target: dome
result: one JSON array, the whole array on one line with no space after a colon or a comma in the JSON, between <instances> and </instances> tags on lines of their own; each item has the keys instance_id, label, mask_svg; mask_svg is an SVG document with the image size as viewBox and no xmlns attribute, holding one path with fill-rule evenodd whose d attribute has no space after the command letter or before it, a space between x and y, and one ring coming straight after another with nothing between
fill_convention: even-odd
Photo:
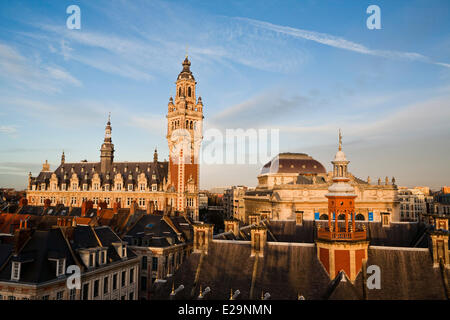
<instances>
[{"instance_id":1,"label":"dome","mask_svg":"<svg viewBox=\"0 0 450 320\"><path fill-rule=\"evenodd\" d=\"M334 160L335 161L347 161L345 154L342 150L339 150L336 154Z\"/></svg>"},{"instance_id":2,"label":"dome","mask_svg":"<svg viewBox=\"0 0 450 320\"><path fill-rule=\"evenodd\" d=\"M314 159L308 155L303 153L281 153L264 165L260 173L261 174L289 173L294 174L326 174L326 170L324 166L318 161Z\"/></svg>"},{"instance_id":3,"label":"dome","mask_svg":"<svg viewBox=\"0 0 450 320\"><path fill-rule=\"evenodd\" d=\"M190 69L191 62L189 61L187 57L186 57L182 64L183 65L183 69L178 76L177 79L178 80L182 79L195 80L195 79Z\"/></svg>"}]
</instances>

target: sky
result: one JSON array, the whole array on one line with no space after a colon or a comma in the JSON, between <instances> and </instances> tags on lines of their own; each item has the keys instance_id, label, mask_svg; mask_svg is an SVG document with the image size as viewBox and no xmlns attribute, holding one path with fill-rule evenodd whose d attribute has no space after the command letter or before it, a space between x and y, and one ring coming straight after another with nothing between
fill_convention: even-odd
<instances>
[{"instance_id":1,"label":"sky","mask_svg":"<svg viewBox=\"0 0 450 320\"><path fill-rule=\"evenodd\" d=\"M165 117L169 98L175 95L175 82L187 51L204 107L204 130L216 129L224 133L228 129L279 129L279 152L306 152L331 170L331 161L337 149L338 128L342 129L344 150L350 163L349 170L360 178L394 177L400 186L428 186L437 189L450 183L450 4L447 0L369 1L301 0L229 1L190 0L178 1L100 1L19 1L2 0L0 4L0 187L25 188L28 172L37 175L46 159L55 170L64 150L67 162L98 161L108 115L111 111L112 135L116 161L153 161L153 151L157 146L160 159L168 158ZM200 174L201 188L236 185L256 186L258 173L263 164L202 164ZM79 30L66 28L67 7L76 4L81 9L81 26ZM367 6L377 4L381 11L381 30L367 29Z\"/></svg>"}]
</instances>

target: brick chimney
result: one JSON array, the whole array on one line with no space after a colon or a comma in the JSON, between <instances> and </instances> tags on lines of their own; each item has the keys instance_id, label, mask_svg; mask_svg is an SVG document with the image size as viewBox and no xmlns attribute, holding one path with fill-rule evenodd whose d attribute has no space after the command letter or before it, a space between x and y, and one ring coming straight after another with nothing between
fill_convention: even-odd
<instances>
[{"instance_id":1,"label":"brick chimney","mask_svg":"<svg viewBox=\"0 0 450 320\"><path fill-rule=\"evenodd\" d=\"M87 201L83 201L81 208L81 215L82 217L86 216L86 215L93 207L93 202L89 200Z\"/></svg>"},{"instance_id":2,"label":"brick chimney","mask_svg":"<svg viewBox=\"0 0 450 320\"><path fill-rule=\"evenodd\" d=\"M130 214L133 215L135 214L137 209L138 209L138 205L136 201L137 200L133 200L130 206Z\"/></svg>"},{"instance_id":3,"label":"brick chimney","mask_svg":"<svg viewBox=\"0 0 450 320\"><path fill-rule=\"evenodd\" d=\"M147 201L146 212L148 214L153 214L154 208L154 202L149 200Z\"/></svg>"},{"instance_id":4,"label":"brick chimney","mask_svg":"<svg viewBox=\"0 0 450 320\"><path fill-rule=\"evenodd\" d=\"M118 212L121 207L121 206L120 202L114 202L113 207L113 212L116 213Z\"/></svg>"},{"instance_id":5,"label":"brick chimney","mask_svg":"<svg viewBox=\"0 0 450 320\"><path fill-rule=\"evenodd\" d=\"M196 253L203 253L207 254L210 241L211 242L212 242L213 236L213 229L214 225L210 224L195 224L193 225L194 233L194 237L193 252Z\"/></svg>"},{"instance_id":6,"label":"brick chimney","mask_svg":"<svg viewBox=\"0 0 450 320\"><path fill-rule=\"evenodd\" d=\"M51 200L47 198L47 199L44 200L44 210L50 207L51 201Z\"/></svg>"},{"instance_id":7,"label":"brick chimney","mask_svg":"<svg viewBox=\"0 0 450 320\"><path fill-rule=\"evenodd\" d=\"M226 232L232 232L236 238L237 237L239 236L239 220L237 219L226 219L225 221L224 219L225 231Z\"/></svg>"},{"instance_id":8,"label":"brick chimney","mask_svg":"<svg viewBox=\"0 0 450 320\"><path fill-rule=\"evenodd\" d=\"M19 207L27 206L28 204L28 200L24 197L22 197L19 202Z\"/></svg>"},{"instance_id":9,"label":"brick chimney","mask_svg":"<svg viewBox=\"0 0 450 320\"><path fill-rule=\"evenodd\" d=\"M264 251L267 241L267 228L264 226L255 226L250 229L251 233L251 256L256 256L263 257L264 253Z\"/></svg>"}]
</instances>

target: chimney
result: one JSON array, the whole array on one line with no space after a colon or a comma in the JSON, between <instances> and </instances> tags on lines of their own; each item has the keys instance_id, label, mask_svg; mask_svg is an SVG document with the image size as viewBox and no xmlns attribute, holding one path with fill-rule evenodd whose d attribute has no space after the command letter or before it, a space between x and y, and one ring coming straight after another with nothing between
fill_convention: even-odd
<instances>
[{"instance_id":1,"label":"chimney","mask_svg":"<svg viewBox=\"0 0 450 320\"><path fill-rule=\"evenodd\" d=\"M259 225L260 221L260 215L258 214L250 214L249 217L249 224L252 225Z\"/></svg>"},{"instance_id":2,"label":"chimney","mask_svg":"<svg viewBox=\"0 0 450 320\"><path fill-rule=\"evenodd\" d=\"M225 228L225 232L232 232L236 238L237 237L239 236L239 220L237 219L226 219L225 221L224 219Z\"/></svg>"},{"instance_id":3,"label":"chimney","mask_svg":"<svg viewBox=\"0 0 450 320\"><path fill-rule=\"evenodd\" d=\"M449 249L448 242L449 244L449 236L448 232L442 231L431 231L431 239L433 259L433 266L438 268L441 260L446 268L450 268Z\"/></svg>"},{"instance_id":4,"label":"chimney","mask_svg":"<svg viewBox=\"0 0 450 320\"><path fill-rule=\"evenodd\" d=\"M251 228L251 257L255 256L262 257L263 257L264 253L264 249L266 245L267 241L267 228L265 227L255 226Z\"/></svg>"},{"instance_id":5,"label":"chimney","mask_svg":"<svg viewBox=\"0 0 450 320\"><path fill-rule=\"evenodd\" d=\"M133 215L136 213L136 210L138 206L136 200L133 200L130 206L130 214Z\"/></svg>"},{"instance_id":6,"label":"chimney","mask_svg":"<svg viewBox=\"0 0 450 320\"><path fill-rule=\"evenodd\" d=\"M87 210L87 201L83 201L81 207L81 215L83 218L86 214Z\"/></svg>"},{"instance_id":7,"label":"chimney","mask_svg":"<svg viewBox=\"0 0 450 320\"><path fill-rule=\"evenodd\" d=\"M390 223L391 221L390 217L390 213L386 212L383 212L381 213L382 227L390 227Z\"/></svg>"},{"instance_id":8,"label":"chimney","mask_svg":"<svg viewBox=\"0 0 450 320\"><path fill-rule=\"evenodd\" d=\"M147 202L146 211L147 214L152 214L153 212L152 213L153 209L153 201L148 200Z\"/></svg>"},{"instance_id":9,"label":"chimney","mask_svg":"<svg viewBox=\"0 0 450 320\"><path fill-rule=\"evenodd\" d=\"M209 243L212 241L213 237L213 229L214 225L210 224L195 224L193 225L194 233L194 237L193 252L196 253L203 253L207 254L208 250Z\"/></svg>"},{"instance_id":10,"label":"chimney","mask_svg":"<svg viewBox=\"0 0 450 320\"><path fill-rule=\"evenodd\" d=\"M116 213L118 212L121 207L121 206L120 202L114 202L113 207L113 212Z\"/></svg>"},{"instance_id":11,"label":"chimney","mask_svg":"<svg viewBox=\"0 0 450 320\"><path fill-rule=\"evenodd\" d=\"M304 212L302 211L296 211L296 225L298 226L302 226L303 224L303 216Z\"/></svg>"},{"instance_id":12,"label":"chimney","mask_svg":"<svg viewBox=\"0 0 450 320\"><path fill-rule=\"evenodd\" d=\"M28 200L24 197L22 197L19 202L19 207L27 206L28 204Z\"/></svg>"},{"instance_id":13,"label":"chimney","mask_svg":"<svg viewBox=\"0 0 450 320\"><path fill-rule=\"evenodd\" d=\"M47 199L44 200L44 210L48 208L49 208L50 204L51 204L51 200L47 198Z\"/></svg>"},{"instance_id":14,"label":"chimney","mask_svg":"<svg viewBox=\"0 0 450 320\"><path fill-rule=\"evenodd\" d=\"M437 217L435 219L435 229L438 230L449 230L449 228L448 224L449 218Z\"/></svg>"}]
</instances>

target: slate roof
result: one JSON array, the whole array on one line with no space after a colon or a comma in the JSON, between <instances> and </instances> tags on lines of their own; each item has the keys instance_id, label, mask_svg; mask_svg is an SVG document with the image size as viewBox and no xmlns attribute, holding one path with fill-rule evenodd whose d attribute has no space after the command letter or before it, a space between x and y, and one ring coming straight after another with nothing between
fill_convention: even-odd
<instances>
[{"instance_id":1,"label":"slate roof","mask_svg":"<svg viewBox=\"0 0 450 320\"><path fill-rule=\"evenodd\" d=\"M136 185L138 177L141 173L144 173L147 179L148 186L155 184L161 184L165 178L167 182L168 170L168 161L158 161L156 162L114 162L112 166L112 172L102 174L100 170L100 162L90 162L68 163L61 164L55 171L41 171L38 176L32 179L32 184L36 184L39 185L43 183L48 184L53 173L55 173L58 179L58 185L64 182L68 184L73 174L76 174L81 184L86 183L90 184L95 173L99 174L102 185L106 183L110 184L116 174L120 173L124 181L124 184L128 184L127 181ZM157 179L153 179L152 175L155 175Z\"/></svg>"}]
</instances>

